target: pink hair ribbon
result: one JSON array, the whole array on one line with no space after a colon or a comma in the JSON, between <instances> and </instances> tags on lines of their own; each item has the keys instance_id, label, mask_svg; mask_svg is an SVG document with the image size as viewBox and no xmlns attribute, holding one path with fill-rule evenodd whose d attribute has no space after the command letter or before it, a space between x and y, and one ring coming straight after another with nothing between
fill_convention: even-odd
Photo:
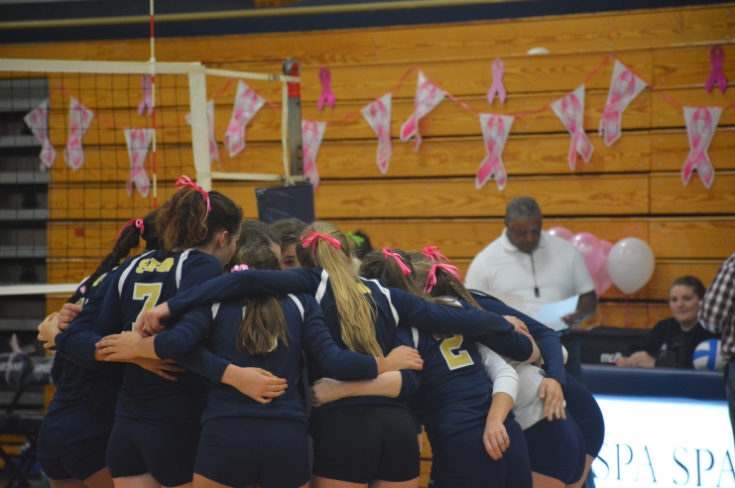
<instances>
[{"instance_id":1,"label":"pink hair ribbon","mask_svg":"<svg viewBox=\"0 0 735 488\"><path fill-rule=\"evenodd\" d=\"M134 224L138 229L140 229L141 236L144 232L144 221L141 219L136 219L134 218L129 221L125 224L124 225L119 232L116 238L116 244L119 239L123 231L128 227Z\"/></svg>"},{"instance_id":2,"label":"pink hair ribbon","mask_svg":"<svg viewBox=\"0 0 735 488\"><path fill-rule=\"evenodd\" d=\"M242 264L238 265L236 265L231 269L231 273L235 273L235 272L247 270L249 269L248 265Z\"/></svg>"},{"instance_id":3,"label":"pink hair ribbon","mask_svg":"<svg viewBox=\"0 0 735 488\"><path fill-rule=\"evenodd\" d=\"M440 253L440 249L436 246L427 246L422 251L423 255L430 259L431 261L437 263L441 263L443 259L448 262L450 261L447 257Z\"/></svg>"},{"instance_id":4,"label":"pink hair ribbon","mask_svg":"<svg viewBox=\"0 0 735 488\"><path fill-rule=\"evenodd\" d=\"M306 233L301 236L302 243L302 247L305 248L312 246L312 255L315 263L318 267L316 256L316 244L319 239L323 240L331 245L336 249L339 250L341 246L340 242L336 239L332 237L326 235L320 234L314 231L311 231ZM311 237L304 237L310 234L311 234Z\"/></svg>"},{"instance_id":5,"label":"pink hair ribbon","mask_svg":"<svg viewBox=\"0 0 735 488\"><path fill-rule=\"evenodd\" d=\"M179 180L175 184L175 188L182 190L187 189L192 189L201 193L204 197L206 201L207 205L207 213L204 220L206 221L208 214L211 210L210 200L208 192L200 187L195 183L186 175L182 175Z\"/></svg>"},{"instance_id":6,"label":"pink hair ribbon","mask_svg":"<svg viewBox=\"0 0 735 488\"><path fill-rule=\"evenodd\" d=\"M383 254L386 260L391 257L395 259L399 265L404 275L408 276L411 272L410 268L406 265L404 261L402 256L397 253L393 252L392 248L386 248L388 247L382 249Z\"/></svg>"},{"instance_id":7,"label":"pink hair ribbon","mask_svg":"<svg viewBox=\"0 0 735 488\"><path fill-rule=\"evenodd\" d=\"M430 293L433 288L437 284L437 280L436 275L437 269L441 269L451 274L461 282L465 281L460 274L458 269L454 266L448 264L442 263L436 263L431 269L428 275L427 281L426 285L424 289L424 293Z\"/></svg>"}]
</instances>

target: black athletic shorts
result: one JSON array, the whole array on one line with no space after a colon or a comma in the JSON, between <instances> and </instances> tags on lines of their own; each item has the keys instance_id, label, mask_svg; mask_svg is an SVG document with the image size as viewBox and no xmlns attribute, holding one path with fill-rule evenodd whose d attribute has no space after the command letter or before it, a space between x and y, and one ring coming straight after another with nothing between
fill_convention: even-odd
<instances>
[{"instance_id":1,"label":"black athletic shorts","mask_svg":"<svg viewBox=\"0 0 735 488\"><path fill-rule=\"evenodd\" d=\"M365 484L373 480L396 482L410 481L420 476L420 452L413 417L407 408L396 406L350 406L329 410L317 416L311 423L311 433L314 443L314 461L313 472L314 476L355 483Z\"/></svg>"},{"instance_id":2,"label":"black athletic shorts","mask_svg":"<svg viewBox=\"0 0 735 488\"><path fill-rule=\"evenodd\" d=\"M172 418L161 420L132 419L117 416L107 447L107 455L108 467L113 478L135 476L149 473L164 487L175 487L192 482L195 462L201 428L199 417L183 418Z\"/></svg>"},{"instance_id":3,"label":"black athletic shorts","mask_svg":"<svg viewBox=\"0 0 735 488\"><path fill-rule=\"evenodd\" d=\"M107 466L105 453L108 441L108 436L102 436L79 442L69 446L68 450L61 456L53 458L40 458L41 467L43 471L49 479L59 481L73 479L84 481Z\"/></svg>"},{"instance_id":4,"label":"black athletic shorts","mask_svg":"<svg viewBox=\"0 0 735 488\"><path fill-rule=\"evenodd\" d=\"M580 479L585 466L586 456L584 441L575 422L571 418L563 419L556 419L550 422L545 417L524 431L532 469L535 472L561 481L565 484L572 484Z\"/></svg>"}]
</instances>

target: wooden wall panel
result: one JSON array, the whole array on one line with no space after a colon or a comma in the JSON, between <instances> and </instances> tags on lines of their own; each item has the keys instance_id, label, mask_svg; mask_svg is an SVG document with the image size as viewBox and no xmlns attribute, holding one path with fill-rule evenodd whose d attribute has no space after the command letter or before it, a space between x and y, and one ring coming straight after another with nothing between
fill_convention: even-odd
<instances>
[{"instance_id":1,"label":"wooden wall panel","mask_svg":"<svg viewBox=\"0 0 735 488\"><path fill-rule=\"evenodd\" d=\"M710 189L705 188L697 174L693 174L687 186L683 187L680 173L673 174L663 173L651 175L650 204L652 214L735 214L735 172L718 172Z\"/></svg>"},{"instance_id":2,"label":"wooden wall panel","mask_svg":"<svg viewBox=\"0 0 735 488\"><path fill-rule=\"evenodd\" d=\"M59 311L72 295L71 293L67 294L58 294L46 295L46 315Z\"/></svg>"},{"instance_id":3,"label":"wooden wall panel","mask_svg":"<svg viewBox=\"0 0 735 488\"><path fill-rule=\"evenodd\" d=\"M674 131L652 131L650 138L650 163L651 171L681 171L690 151L688 137L685 130L676 130ZM735 131L734 127L719 126L709 146L708 154L715 170L735 169ZM682 125L684 124L682 115Z\"/></svg>"},{"instance_id":4,"label":"wooden wall panel","mask_svg":"<svg viewBox=\"0 0 735 488\"><path fill-rule=\"evenodd\" d=\"M675 49L662 49L653 51L652 55L653 73L653 79L647 81L651 82L657 87L661 89L682 86L698 86L703 87L711 72L712 68L710 57L711 44L701 46L691 46ZM733 59L735 55L735 44L720 44L725 54L725 59ZM735 79L735 65L726 62L723 67L723 71L729 80Z\"/></svg>"},{"instance_id":5,"label":"wooden wall panel","mask_svg":"<svg viewBox=\"0 0 735 488\"><path fill-rule=\"evenodd\" d=\"M712 90L709 94L703 88L668 89L665 93L682 105L695 107L702 106L712 106L725 107L735 103L735 92L731 89L722 94L717 90ZM651 111L652 115L651 128L681 127L685 126L682 108L666 100L662 95L654 93L651 98ZM731 110L722 112L719 122L719 126L735 125L735 113Z\"/></svg>"},{"instance_id":6,"label":"wooden wall panel","mask_svg":"<svg viewBox=\"0 0 735 488\"><path fill-rule=\"evenodd\" d=\"M653 300L667 300L671 284L675 279L687 275L691 275L700 279L707 288L710 285L714 278L723 261L719 259L715 260L657 260L653 276L647 286L648 290L648 297Z\"/></svg>"},{"instance_id":7,"label":"wooden wall panel","mask_svg":"<svg viewBox=\"0 0 735 488\"><path fill-rule=\"evenodd\" d=\"M725 259L735 251L735 218L715 218L703 219L698 217L690 219L676 219L656 221L650 221L650 244L657 258L714 258Z\"/></svg>"},{"instance_id":8,"label":"wooden wall panel","mask_svg":"<svg viewBox=\"0 0 735 488\"><path fill-rule=\"evenodd\" d=\"M618 302L601 302L595 315L583 323L582 329L587 330L597 326L602 326L626 328L635 328L646 329L652 326L649 322L648 304L632 303L626 304Z\"/></svg>"},{"instance_id":9,"label":"wooden wall panel","mask_svg":"<svg viewBox=\"0 0 735 488\"><path fill-rule=\"evenodd\" d=\"M93 260L47 260L47 282L50 284L73 284L80 283L82 279L92 274L100 264L100 259Z\"/></svg>"}]
</instances>

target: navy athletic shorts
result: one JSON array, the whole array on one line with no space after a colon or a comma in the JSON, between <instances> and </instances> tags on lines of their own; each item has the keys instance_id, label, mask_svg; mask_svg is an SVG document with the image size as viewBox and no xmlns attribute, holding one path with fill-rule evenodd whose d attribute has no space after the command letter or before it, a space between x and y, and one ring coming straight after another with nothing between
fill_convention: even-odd
<instances>
[{"instance_id":1,"label":"navy athletic shorts","mask_svg":"<svg viewBox=\"0 0 735 488\"><path fill-rule=\"evenodd\" d=\"M308 429L305 423L294 420L251 418L215 418L204 423L199 444L194 471L198 475L227 486L237 488L244 488L255 486L262 488L296 488L308 483L310 478L308 446Z\"/></svg>"},{"instance_id":2,"label":"navy athletic shorts","mask_svg":"<svg viewBox=\"0 0 735 488\"><path fill-rule=\"evenodd\" d=\"M601 449L604 439L605 428L603 415L594 397L576 380L567 373L566 378L566 385L564 389L564 396L567 403L567 409L576 423L585 441L586 454L596 458Z\"/></svg>"},{"instance_id":3,"label":"navy athletic shorts","mask_svg":"<svg viewBox=\"0 0 735 488\"><path fill-rule=\"evenodd\" d=\"M108 441L108 436L102 436L82 441L69 446L65 453L59 457L44 459L40 459L41 466L43 471L49 479L60 481L64 480L73 479L84 481L107 466L106 457L105 453Z\"/></svg>"},{"instance_id":4,"label":"navy athletic shorts","mask_svg":"<svg viewBox=\"0 0 735 488\"><path fill-rule=\"evenodd\" d=\"M524 431L532 470L537 473L559 480L566 484L572 484L580 479L584 466L586 453L583 439L576 424L571 418L549 421L544 418Z\"/></svg>"},{"instance_id":5,"label":"navy athletic shorts","mask_svg":"<svg viewBox=\"0 0 735 488\"><path fill-rule=\"evenodd\" d=\"M433 460L429 485L433 488L532 488L531 466L529 461L525 437L521 428L515 419L506 419L504 425L510 440L510 445L500 460L493 460L488 453L483 442L484 426L453 435L437 445L432 445Z\"/></svg>"},{"instance_id":6,"label":"navy athletic shorts","mask_svg":"<svg viewBox=\"0 0 735 488\"><path fill-rule=\"evenodd\" d=\"M149 473L164 487L175 487L192 482L195 462L201 428L199 417L194 417L159 419L133 419L117 416L107 447L107 457L110 473L113 478L135 476Z\"/></svg>"},{"instance_id":7,"label":"navy athletic shorts","mask_svg":"<svg viewBox=\"0 0 735 488\"><path fill-rule=\"evenodd\" d=\"M317 416L311 423L311 430L314 446L314 460L313 475L324 478L362 484L375 480L398 482L408 481L420 477L420 453L413 416L408 409L400 406L372 405L374 406L349 406L332 409Z\"/></svg>"}]
</instances>

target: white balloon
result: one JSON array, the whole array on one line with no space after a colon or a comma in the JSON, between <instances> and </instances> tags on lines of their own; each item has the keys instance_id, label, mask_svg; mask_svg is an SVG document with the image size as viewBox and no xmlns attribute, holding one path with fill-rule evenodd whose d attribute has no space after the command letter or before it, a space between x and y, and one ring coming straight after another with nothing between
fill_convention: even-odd
<instances>
[{"instance_id":1,"label":"white balloon","mask_svg":"<svg viewBox=\"0 0 735 488\"><path fill-rule=\"evenodd\" d=\"M635 293L648 283L654 271L655 261L654 255L647 243L637 238L630 237L618 241L610 251L607 259L609 274L614 284L623 292L627 294Z\"/></svg>"}]
</instances>

